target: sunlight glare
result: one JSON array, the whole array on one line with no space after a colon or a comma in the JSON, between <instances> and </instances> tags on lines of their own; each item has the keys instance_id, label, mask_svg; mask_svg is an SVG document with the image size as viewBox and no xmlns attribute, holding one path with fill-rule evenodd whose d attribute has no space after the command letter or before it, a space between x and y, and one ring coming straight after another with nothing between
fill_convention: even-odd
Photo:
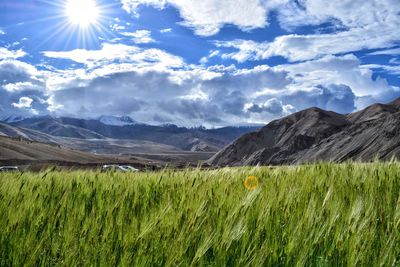
<instances>
[{"instance_id":1,"label":"sunlight glare","mask_svg":"<svg viewBox=\"0 0 400 267\"><path fill-rule=\"evenodd\" d=\"M69 19L72 23L81 27L86 27L97 22L98 14L99 16L99 11L97 6L95 0L67 0L66 9L66 13Z\"/></svg>"}]
</instances>

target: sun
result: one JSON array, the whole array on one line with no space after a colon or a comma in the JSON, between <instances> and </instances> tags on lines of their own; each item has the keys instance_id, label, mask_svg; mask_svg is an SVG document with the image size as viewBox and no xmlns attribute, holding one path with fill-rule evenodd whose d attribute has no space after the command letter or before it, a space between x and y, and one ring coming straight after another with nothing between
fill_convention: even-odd
<instances>
[{"instance_id":1,"label":"sun","mask_svg":"<svg viewBox=\"0 0 400 267\"><path fill-rule=\"evenodd\" d=\"M71 23L80 27L88 27L88 26L96 23L99 15L99 9L97 5L95 0L66 0L66 13Z\"/></svg>"}]
</instances>

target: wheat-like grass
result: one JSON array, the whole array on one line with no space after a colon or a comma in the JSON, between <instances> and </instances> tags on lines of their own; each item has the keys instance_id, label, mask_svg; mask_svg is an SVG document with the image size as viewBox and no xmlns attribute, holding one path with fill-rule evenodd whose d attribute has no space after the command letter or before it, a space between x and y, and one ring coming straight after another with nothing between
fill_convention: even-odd
<instances>
[{"instance_id":1,"label":"wheat-like grass","mask_svg":"<svg viewBox=\"0 0 400 267\"><path fill-rule=\"evenodd\" d=\"M40 173L0 174L0 266L177 266L400 266L400 164L396 162L382 163L377 162L369 164L346 163L342 164L320 164L290 167L228 168L217 170L193 170L132 173L64 172L50 171ZM243 182L249 175L257 178L257 186L248 190Z\"/></svg>"}]
</instances>

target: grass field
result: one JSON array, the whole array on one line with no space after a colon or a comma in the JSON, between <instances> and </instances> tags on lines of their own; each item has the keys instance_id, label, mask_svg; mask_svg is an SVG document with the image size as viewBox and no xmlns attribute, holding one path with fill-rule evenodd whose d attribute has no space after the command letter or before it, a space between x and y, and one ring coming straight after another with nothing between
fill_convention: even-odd
<instances>
[{"instance_id":1,"label":"grass field","mask_svg":"<svg viewBox=\"0 0 400 267\"><path fill-rule=\"evenodd\" d=\"M42 173L0 174L0 266L46 266L50 265L81 266L250 266L400 266L400 162L364 164L321 164L297 167L261 168L229 168L205 171L197 170L152 172L132 174L83 172L63 172L49 171ZM254 190L247 189L243 184L247 176L257 176L258 185L253 183Z\"/></svg>"}]
</instances>

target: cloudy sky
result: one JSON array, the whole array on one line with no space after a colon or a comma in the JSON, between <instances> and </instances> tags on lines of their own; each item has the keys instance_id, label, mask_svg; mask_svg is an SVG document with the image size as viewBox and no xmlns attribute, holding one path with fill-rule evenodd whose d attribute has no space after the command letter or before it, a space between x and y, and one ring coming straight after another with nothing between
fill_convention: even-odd
<instances>
[{"instance_id":1,"label":"cloudy sky","mask_svg":"<svg viewBox=\"0 0 400 267\"><path fill-rule=\"evenodd\" d=\"M0 0L0 114L72 116L77 117L96 117L102 115L128 115L139 121L152 124L171 123L188 126L216 126L263 123L312 106L344 113L355 111L375 102L388 102L400 96L400 4L398 0L216 0Z\"/></svg>"}]
</instances>

